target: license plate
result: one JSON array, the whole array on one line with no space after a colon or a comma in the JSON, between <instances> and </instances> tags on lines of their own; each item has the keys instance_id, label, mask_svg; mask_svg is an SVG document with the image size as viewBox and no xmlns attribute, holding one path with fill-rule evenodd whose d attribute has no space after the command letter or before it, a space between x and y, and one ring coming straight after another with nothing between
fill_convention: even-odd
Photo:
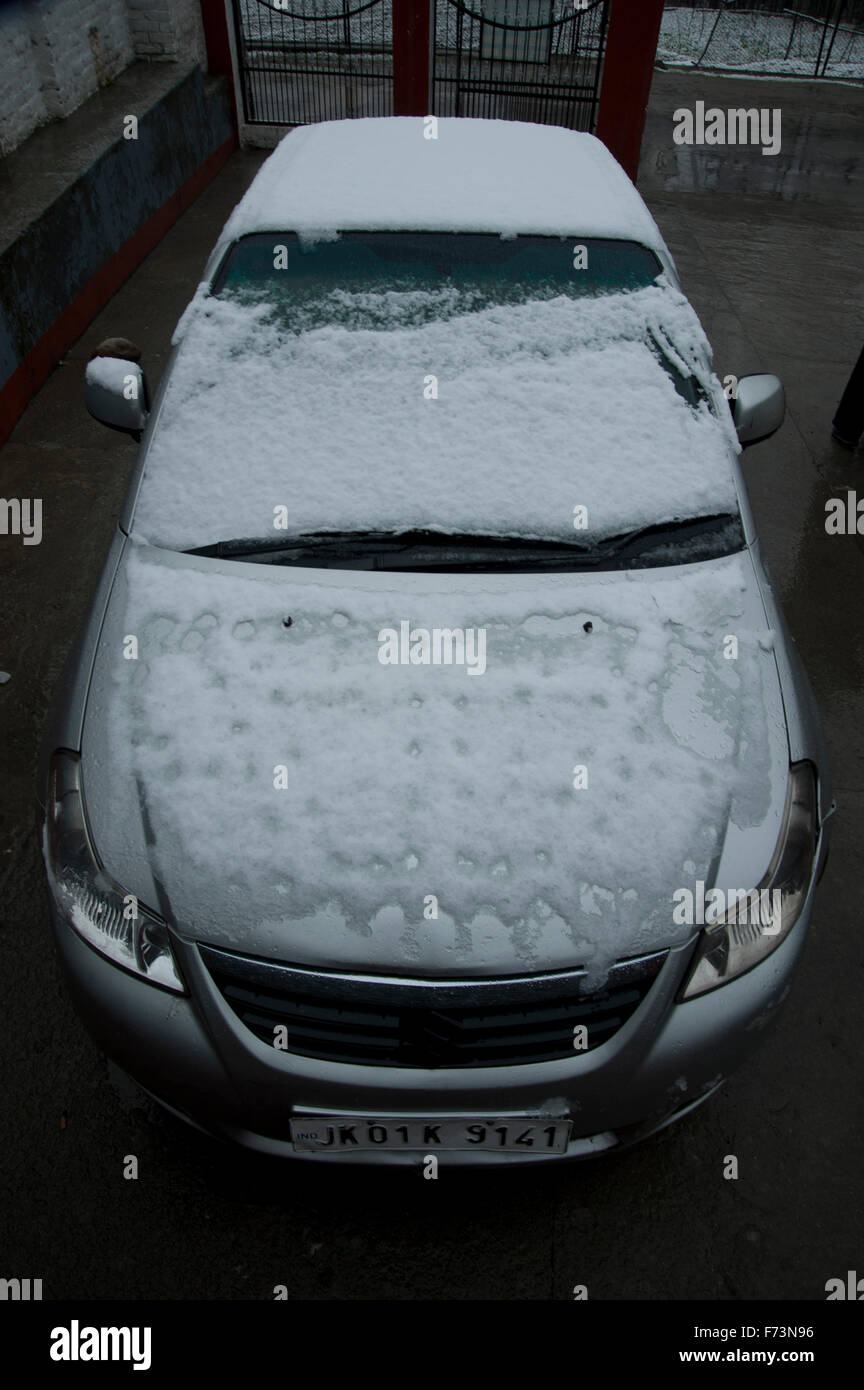
<instances>
[{"instance_id":1,"label":"license plate","mask_svg":"<svg viewBox=\"0 0 864 1390\"><path fill-rule=\"evenodd\" d=\"M571 1125L569 1120L551 1120L541 1117L521 1116L479 1120L471 1119L421 1120L397 1117L377 1119L342 1115L291 1120L291 1136L296 1152L320 1151L341 1152L372 1149L420 1150L426 1153L460 1150L489 1150L528 1153L562 1153L566 1151Z\"/></svg>"}]
</instances>

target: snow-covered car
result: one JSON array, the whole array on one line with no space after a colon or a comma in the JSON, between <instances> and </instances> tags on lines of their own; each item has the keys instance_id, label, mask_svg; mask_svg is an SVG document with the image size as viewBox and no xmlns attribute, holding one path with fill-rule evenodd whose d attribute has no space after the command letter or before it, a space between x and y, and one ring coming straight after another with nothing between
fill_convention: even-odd
<instances>
[{"instance_id":1,"label":"snow-covered car","mask_svg":"<svg viewBox=\"0 0 864 1390\"><path fill-rule=\"evenodd\" d=\"M137 468L89 619L68 667L45 737L40 795L56 941L80 1013L106 1052L166 1107L210 1133L274 1154L339 1163L532 1163L595 1155L651 1134L704 1101L751 1050L784 997L811 917L833 803L814 701L765 571L738 463L741 445L773 433L784 417L782 385L764 374L722 387L657 225L622 169L593 136L514 122L396 118L326 123L290 133L265 163L228 222L185 314L152 411L136 351L122 340L106 343L86 368L87 407L112 427L143 433Z\"/></svg>"}]
</instances>

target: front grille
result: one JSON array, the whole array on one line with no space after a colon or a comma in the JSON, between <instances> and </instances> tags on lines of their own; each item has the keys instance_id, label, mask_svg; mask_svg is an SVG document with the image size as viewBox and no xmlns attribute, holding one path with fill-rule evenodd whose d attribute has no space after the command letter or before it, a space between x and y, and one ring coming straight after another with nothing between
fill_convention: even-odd
<instances>
[{"instance_id":1,"label":"front grille","mask_svg":"<svg viewBox=\"0 0 864 1390\"><path fill-rule=\"evenodd\" d=\"M585 992L583 970L496 980L438 982L340 974L287 966L202 945L199 952L224 999L249 1030L265 1043L284 1042L288 1052L330 1061L428 1069L514 1065L574 1057L574 1027L585 1025L588 1051L605 1044L632 1015L647 994L665 958L665 952L616 963L601 991Z\"/></svg>"}]
</instances>

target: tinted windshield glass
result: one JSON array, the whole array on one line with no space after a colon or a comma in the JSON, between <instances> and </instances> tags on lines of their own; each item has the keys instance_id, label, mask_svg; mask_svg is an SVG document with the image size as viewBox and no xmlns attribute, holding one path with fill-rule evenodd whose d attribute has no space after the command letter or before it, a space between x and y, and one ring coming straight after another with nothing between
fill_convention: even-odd
<instances>
[{"instance_id":1,"label":"tinted windshield glass","mask_svg":"<svg viewBox=\"0 0 864 1390\"><path fill-rule=\"evenodd\" d=\"M212 285L213 293L248 303L270 302L290 328L301 331L331 323L366 328L414 325L499 304L512 304L567 295L574 298L630 291L650 286L663 269L653 252L634 242L525 235L508 239L488 234L409 232L347 232L332 240L302 241L293 233L257 234L243 238L230 249Z\"/></svg>"}]
</instances>

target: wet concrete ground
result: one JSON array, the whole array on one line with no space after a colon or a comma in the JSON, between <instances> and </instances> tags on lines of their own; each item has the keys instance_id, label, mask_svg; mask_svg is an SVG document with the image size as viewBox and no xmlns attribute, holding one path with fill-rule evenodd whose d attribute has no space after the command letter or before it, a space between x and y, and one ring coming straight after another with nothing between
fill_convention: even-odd
<instances>
[{"instance_id":1,"label":"wet concrete ground","mask_svg":"<svg viewBox=\"0 0 864 1390\"><path fill-rule=\"evenodd\" d=\"M121 333L140 343L153 384L161 372L174 323L192 292L217 231L261 162L259 153L239 153L99 317L32 403L0 457L2 495L44 498L44 539L38 548L0 539L1 665L12 677L0 690L3 743L0 975L4 980L1 1275L43 1278L45 1298L270 1299L275 1284L287 1284L291 1297L323 1299L569 1299L576 1283L587 1283L590 1299L823 1299L826 1280L861 1267L861 847L864 822L864 565L860 538L825 536L824 501L851 488L864 494L864 451L851 455L830 441L830 419L864 335L864 230L860 170L864 91L816 84L748 82L657 73L640 182L714 345L719 373L776 370L787 384L788 420L777 437L747 452L744 465L769 562L823 711L840 805L814 929L782 1020L754 1060L707 1106L666 1133L617 1158L543 1174L447 1174L431 1183L412 1173L342 1174L270 1163L211 1144L161 1114L103 1060L71 1009L54 957L31 807L35 752L49 693L92 593L123 497L135 445L88 419L81 400L83 363L101 337ZM673 109L700 99L719 106L782 105L786 168L741 149L712 172L716 154L677 150L671 139ZM723 1180L724 1157L739 1157L739 1180ZM124 1157L138 1156L139 1180L123 1180Z\"/></svg>"}]
</instances>

